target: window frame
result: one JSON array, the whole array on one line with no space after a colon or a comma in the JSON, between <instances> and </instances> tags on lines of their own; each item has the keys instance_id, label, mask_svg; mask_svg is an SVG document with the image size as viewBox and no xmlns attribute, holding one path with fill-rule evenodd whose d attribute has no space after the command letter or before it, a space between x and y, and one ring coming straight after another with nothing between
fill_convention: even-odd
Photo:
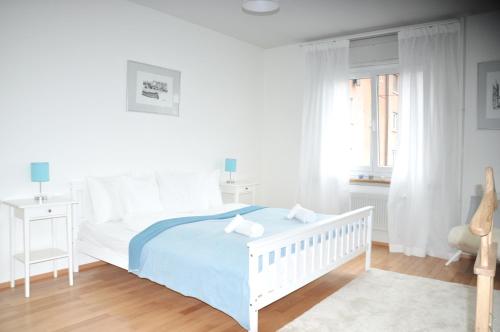
<instances>
[{"instance_id":1,"label":"window frame","mask_svg":"<svg viewBox=\"0 0 500 332\"><path fill-rule=\"evenodd\" d=\"M392 173L392 167L384 167L378 166L379 143L378 126L379 121L378 102L378 75L399 74L399 66L394 64L382 65L360 68L351 68L349 80L356 79L371 78L371 125L370 158L370 166L366 167L362 166L351 166L351 176L356 178L360 175L372 175L376 177L391 177ZM398 80L398 86L400 81Z\"/></svg>"}]
</instances>

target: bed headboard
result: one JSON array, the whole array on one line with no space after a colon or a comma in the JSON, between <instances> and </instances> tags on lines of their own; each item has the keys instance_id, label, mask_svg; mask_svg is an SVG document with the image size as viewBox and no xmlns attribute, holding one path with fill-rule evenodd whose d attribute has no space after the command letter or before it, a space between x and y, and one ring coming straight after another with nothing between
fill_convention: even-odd
<instances>
[{"instance_id":1,"label":"bed headboard","mask_svg":"<svg viewBox=\"0 0 500 332\"><path fill-rule=\"evenodd\" d=\"M79 203L75 205L75 220L74 225L77 230L81 224L89 219L89 197L87 192L85 180L72 180L70 183L70 187L71 195L72 199Z\"/></svg>"}]
</instances>

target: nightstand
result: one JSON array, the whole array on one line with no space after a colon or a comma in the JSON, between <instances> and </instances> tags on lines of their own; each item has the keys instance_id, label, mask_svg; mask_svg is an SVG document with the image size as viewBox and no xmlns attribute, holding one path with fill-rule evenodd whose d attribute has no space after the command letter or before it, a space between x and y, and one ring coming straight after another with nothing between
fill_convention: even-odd
<instances>
[{"instance_id":1,"label":"nightstand","mask_svg":"<svg viewBox=\"0 0 500 332\"><path fill-rule=\"evenodd\" d=\"M1 202L9 207L10 213L10 256L11 261L10 282L11 289L15 287L15 262L16 260L24 264L25 293L25 297L30 297L30 265L47 261L53 261L53 272L54 278L57 277L57 268L54 260L68 258L68 271L69 285L73 286L73 229L72 224L73 206L76 202L66 197L54 197L40 203L32 198L28 199L9 200ZM30 241L30 224L42 220L50 220L52 240L52 247L38 250L31 250ZM67 247L66 251L55 247L54 243L54 219L63 220L66 222ZM16 223L19 219L22 223L23 235L23 252L15 254Z\"/></svg>"},{"instance_id":2,"label":"nightstand","mask_svg":"<svg viewBox=\"0 0 500 332\"><path fill-rule=\"evenodd\" d=\"M240 203L240 196L248 194L251 195L251 204L255 204L255 195L256 191L257 183L249 182L238 182L234 183L220 183L221 192L224 194L233 195L233 203Z\"/></svg>"}]
</instances>

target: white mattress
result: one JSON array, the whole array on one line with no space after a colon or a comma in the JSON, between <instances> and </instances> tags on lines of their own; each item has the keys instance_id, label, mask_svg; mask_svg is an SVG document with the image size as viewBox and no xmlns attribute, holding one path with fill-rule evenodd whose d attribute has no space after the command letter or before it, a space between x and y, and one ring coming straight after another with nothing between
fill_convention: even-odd
<instances>
[{"instance_id":1,"label":"white mattress","mask_svg":"<svg viewBox=\"0 0 500 332\"><path fill-rule=\"evenodd\" d=\"M109 249L117 254L128 256L128 247L129 241L138 233L130 229L122 222L108 222L97 225L88 222L84 222L80 227L78 237L79 240L97 246Z\"/></svg>"},{"instance_id":2,"label":"white mattress","mask_svg":"<svg viewBox=\"0 0 500 332\"><path fill-rule=\"evenodd\" d=\"M89 222L85 222L80 225L78 236L79 241L91 246L106 250L107 253L111 254L111 257L115 256L121 260L128 257L128 247L131 239L143 229L131 229L127 224L133 224L134 220L130 220L126 223L121 221L108 222L100 224L96 224ZM188 213L164 215L159 219L158 214L150 216L143 216L137 219L137 225L144 225L144 229L152 223L171 218L183 216L209 215L227 212L245 207L245 204L236 204L225 204L222 206L200 211L195 211ZM90 254L80 249L82 253ZM108 262L114 264L113 260ZM91 254L89 256L96 256ZM100 257L95 258L102 259Z\"/></svg>"}]
</instances>

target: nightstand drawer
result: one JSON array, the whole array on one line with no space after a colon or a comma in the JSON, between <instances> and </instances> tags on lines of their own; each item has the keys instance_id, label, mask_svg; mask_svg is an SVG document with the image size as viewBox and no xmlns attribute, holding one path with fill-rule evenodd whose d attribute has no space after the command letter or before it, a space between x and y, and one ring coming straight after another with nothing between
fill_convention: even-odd
<instances>
[{"instance_id":1,"label":"nightstand drawer","mask_svg":"<svg viewBox=\"0 0 500 332\"><path fill-rule=\"evenodd\" d=\"M245 186L240 189L243 191L249 191L253 190L253 187L255 186L251 185L249 186Z\"/></svg>"},{"instance_id":2,"label":"nightstand drawer","mask_svg":"<svg viewBox=\"0 0 500 332\"><path fill-rule=\"evenodd\" d=\"M43 219L47 219L52 217L57 217L66 216L67 212L67 205L55 206L44 206L42 205L38 207L32 207L25 209L15 209L15 216L20 219L24 219L24 213L26 213L29 219L32 220Z\"/></svg>"},{"instance_id":3,"label":"nightstand drawer","mask_svg":"<svg viewBox=\"0 0 500 332\"><path fill-rule=\"evenodd\" d=\"M229 195L233 196L232 202L236 203L240 203L240 197L249 198L251 199L251 204L255 204L255 200L256 188L257 184L252 182L244 183L246 182L240 183L221 183L220 186L221 192L223 195L223 202L230 202L231 200L224 198ZM244 199L247 201L249 199Z\"/></svg>"},{"instance_id":4,"label":"nightstand drawer","mask_svg":"<svg viewBox=\"0 0 500 332\"><path fill-rule=\"evenodd\" d=\"M253 185L249 185L247 186L241 186L236 190L240 192L240 193L251 192L254 190L254 186Z\"/></svg>"},{"instance_id":5,"label":"nightstand drawer","mask_svg":"<svg viewBox=\"0 0 500 332\"><path fill-rule=\"evenodd\" d=\"M67 213L67 206L63 205L61 206L48 206L46 207L42 206L37 208L33 208L29 209L30 217L30 219L45 218L52 216L65 216Z\"/></svg>"},{"instance_id":6,"label":"nightstand drawer","mask_svg":"<svg viewBox=\"0 0 500 332\"><path fill-rule=\"evenodd\" d=\"M255 184L243 185L225 184L221 184L221 191L224 193L232 193L230 194L239 193L252 192L255 188Z\"/></svg>"}]
</instances>

